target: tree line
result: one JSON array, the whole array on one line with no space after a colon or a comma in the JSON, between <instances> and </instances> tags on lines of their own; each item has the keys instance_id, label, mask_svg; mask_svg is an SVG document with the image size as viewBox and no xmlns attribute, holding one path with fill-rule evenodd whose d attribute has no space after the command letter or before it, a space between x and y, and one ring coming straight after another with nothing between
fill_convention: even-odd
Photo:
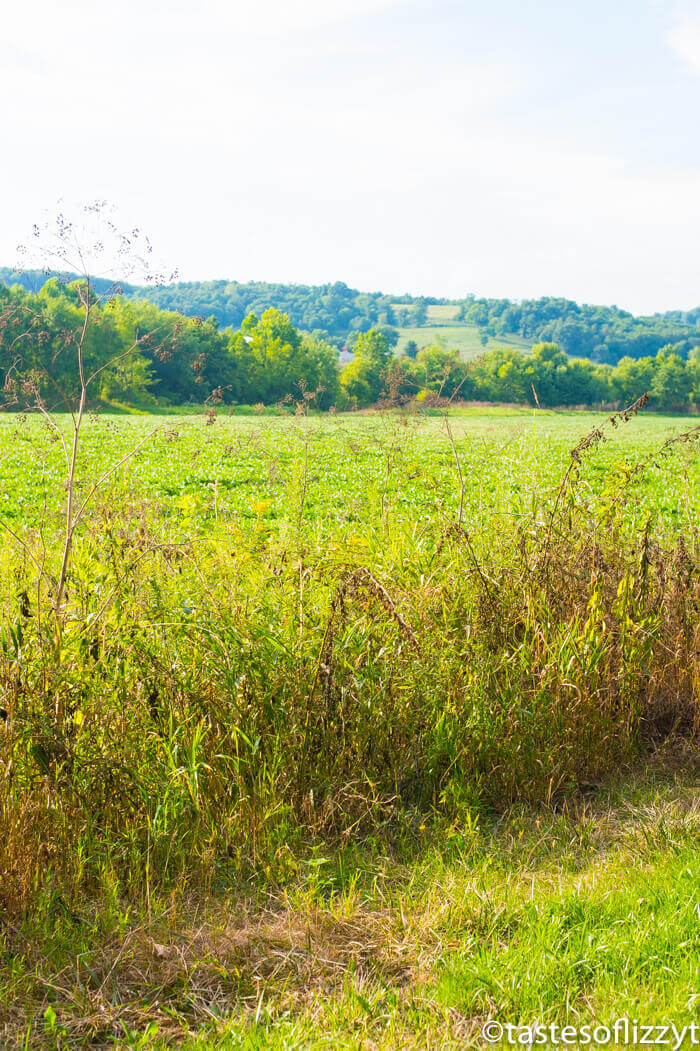
<instances>
[{"instance_id":1,"label":"tree line","mask_svg":"<svg viewBox=\"0 0 700 1051\"><path fill-rule=\"evenodd\" d=\"M215 319L204 320L162 310L148 301L117 295L94 307L84 351L86 372L98 375L91 394L98 402L138 406L200 404L211 400L233 404L275 404L313 389L320 409L334 404L338 390L338 352L325 339L300 332L282 312L268 308L261 317L249 313L239 329L220 329ZM29 292L23 286L0 287L0 378L7 394L19 398L31 375L34 390L57 408L77 395L78 381L73 350L82 315L77 281L67 285L52 277L38 292Z\"/></svg>"},{"instance_id":2,"label":"tree line","mask_svg":"<svg viewBox=\"0 0 700 1051\"><path fill-rule=\"evenodd\" d=\"M391 296L381 293L362 293L340 282L314 286L214 280L202 282L178 282L157 286L138 286L126 283L120 287L127 298L144 299L167 311L214 320L221 327L239 327L251 313L259 316L271 307L287 314L293 325L307 332L317 332L337 346L344 344L357 333L377 326L420 325L426 321L428 303L437 301L405 296L400 304ZM0 268L0 283L7 286L18 284L31 292L38 292L47 279L47 274L33 270L15 272L7 268ZM108 280L94 283L98 292L110 285Z\"/></svg>"},{"instance_id":3,"label":"tree line","mask_svg":"<svg viewBox=\"0 0 700 1051\"><path fill-rule=\"evenodd\" d=\"M434 305L454 305L457 320L478 327L484 344L502 337L518 336L532 342L555 342L568 356L589 358L600 363L616 364L623 357L644 358L673 343L677 355L686 359L692 347L700 344L700 308L639 317L616 307L582 305L563 298L548 297L519 301L469 296L462 299L360 292L340 282L314 286L216 280L201 282L178 282L157 287L123 286L127 298L144 299L167 311L206 318L222 327L239 328L251 312L259 317L270 307L285 313L296 328L317 335L338 347L355 339L357 334L378 327L391 337L391 327L421 327L430 323L428 308ZM38 292L47 276L36 270L19 273L0 267L0 282L7 285L18 283L29 291Z\"/></svg>"},{"instance_id":4,"label":"tree line","mask_svg":"<svg viewBox=\"0 0 700 1051\"><path fill-rule=\"evenodd\" d=\"M534 345L530 354L510 347L491 349L473 361L464 362L457 353L438 346L425 347L413 358L403 357L389 370L389 382L401 397L412 392L419 402L433 397L549 407L625 407L645 391L651 395L650 407L663 412L687 412L700 410L700 347L694 346L685 359L670 345L659 349L655 354L639 358L625 356L615 365L596 363L584 358L570 358L554 343L545 342Z\"/></svg>"},{"instance_id":5,"label":"tree line","mask_svg":"<svg viewBox=\"0 0 700 1051\"><path fill-rule=\"evenodd\" d=\"M422 348L413 356L394 357L392 336L379 326L357 332L351 340L353 359L341 368L337 348L319 333L303 333L286 314L275 308L247 314L238 327L221 328L214 317L204 320L161 309L147 300L119 295L96 304L84 350L86 368L97 376L92 400L105 405L148 406L216 403L249 405L310 402L319 409L361 409L382 402L398 403L446 400L501 402L541 406L626 405L644 391L650 391L653 406L662 411L682 412L700 409L700 347L692 344L682 353L670 343L643 357L625 355L614 365L569 356L555 342L537 342L530 353L497 346L474 361L464 362L457 351L435 345ZM26 404L34 392L56 408L76 395L78 380L72 350L82 317L78 283L65 284L53 277L34 293L19 285L0 287L0 376L7 404Z\"/></svg>"}]
</instances>

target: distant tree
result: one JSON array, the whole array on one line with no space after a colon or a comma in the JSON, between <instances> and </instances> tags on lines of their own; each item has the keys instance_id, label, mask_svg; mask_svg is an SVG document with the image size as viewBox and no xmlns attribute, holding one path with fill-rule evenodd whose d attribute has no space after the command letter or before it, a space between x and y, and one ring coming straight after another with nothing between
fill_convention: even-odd
<instances>
[{"instance_id":1,"label":"distant tree","mask_svg":"<svg viewBox=\"0 0 700 1051\"><path fill-rule=\"evenodd\" d=\"M483 355L472 365L472 376L475 387L475 396L481 400L524 403L532 398L531 383L532 377L528 373L528 359L520 352L512 348L497 347Z\"/></svg>"},{"instance_id":2,"label":"distant tree","mask_svg":"<svg viewBox=\"0 0 700 1051\"><path fill-rule=\"evenodd\" d=\"M690 401L695 408L700 408L700 346L696 346L689 352L686 367L687 378L690 391Z\"/></svg>"},{"instance_id":3,"label":"distant tree","mask_svg":"<svg viewBox=\"0 0 700 1051\"><path fill-rule=\"evenodd\" d=\"M329 343L314 337L300 334L287 315L271 307L259 318L253 313L244 320L240 331L230 336L230 351L233 362L241 378L241 400L249 404L259 403L272 404L298 395L301 386L308 393L318 392L318 401L326 406L335 398L338 387L337 353Z\"/></svg>"},{"instance_id":4,"label":"distant tree","mask_svg":"<svg viewBox=\"0 0 700 1051\"><path fill-rule=\"evenodd\" d=\"M636 359L627 356L622 358L612 372L611 385L615 401L621 406L629 405L642 394L651 391L655 376L655 360L650 357Z\"/></svg>"},{"instance_id":5,"label":"distant tree","mask_svg":"<svg viewBox=\"0 0 700 1051\"><path fill-rule=\"evenodd\" d=\"M567 358L563 351L554 343L547 342L534 345L526 369L529 380L528 400L532 403L539 401L540 404L551 406L561 404L562 388L562 382L567 364Z\"/></svg>"},{"instance_id":6,"label":"distant tree","mask_svg":"<svg viewBox=\"0 0 700 1051\"><path fill-rule=\"evenodd\" d=\"M421 348L410 371L418 389L428 390L445 398L458 397L463 399L472 395L472 385L469 379L467 364L461 360L458 350L448 350L438 344Z\"/></svg>"},{"instance_id":7,"label":"distant tree","mask_svg":"<svg viewBox=\"0 0 700 1051\"><path fill-rule=\"evenodd\" d=\"M387 324L380 324L375 327L377 331L383 334L386 339L388 347L392 350L396 347L399 339L399 333L398 329L391 325Z\"/></svg>"},{"instance_id":8,"label":"distant tree","mask_svg":"<svg viewBox=\"0 0 700 1051\"><path fill-rule=\"evenodd\" d=\"M685 362L676 354L666 354L660 353L657 358L655 374L651 389L652 400L654 405L663 411L676 412L682 412L688 410L690 392L687 380Z\"/></svg>"},{"instance_id":9,"label":"distant tree","mask_svg":"<svg viewBox=\"0 0 700 1051\"><path fill-rule=\"evenodd\" d=\"M368 407L376 400L378 393L371 369L365 361L356 358L345 366L340 374L340 395L338 399L338 405L341 409L360 408Z\"/></svg>"},{"instance_id":10,"label":"distant tree","mask_svg":"<svg viewBox=\"0 0 700 1051\"><path fill-rule=\"evenodd\" d=\"M385 334L378 329L374 328L359 334L354 342L353 349L356 359L361 359L381 371L386 367L391 357L390 346Z\"/></svg>"},{"instance_id":11,"label":"distant tree","mask_svg":"<svg viewBox=\"0 0 700 1051\"><path fill-rule=\"evenodd\" d=\"M354 360L343 369L340 378L340 387L345 403L359 407L365 407L375 402L381 393L384 375L391 358L391 353L385 334L377 329L373 329L358 335L353 346Z\"/></svg>"},{"instance_id":12,"label":"distant tree","mask_svg":"<svg viewBox=\"0 0 700 1051\"><path fill-rule=\"evenodd\" d=\"M186 318L171 311L162 311L146 300L127 300L121 297L112 305L112 321L126 339L135 339L149 370L151 390L157 397L173 403L204 402L215 388L225 389L224 400L240 400L241 394L240 376L228 347L227 337L218 331L218 325L195 318Z\"/></svg>"},{"instance_id":13,"label":"distant tree","mask_svg":"<svg viewBox=\"0 0 700 1051\"><path fill-rule=\"evenodd\" d=\"M302 375L296 384L302 385L314 408L326 410L335 404L340 390L337 348L317 335L302 334L302 354L299 364Z\"/></svg>"},{"instance_id":14,"label":"distant tree","mask_svg":"<svg viewBox=\"0 0 700 1051\"><path fill-rule=\"evenodd\" d=\"M408 340L404 347L403 352L404 356L411 359L415 359L419 351L418 343L414 340Z\"/></svg>"}]
</instances>

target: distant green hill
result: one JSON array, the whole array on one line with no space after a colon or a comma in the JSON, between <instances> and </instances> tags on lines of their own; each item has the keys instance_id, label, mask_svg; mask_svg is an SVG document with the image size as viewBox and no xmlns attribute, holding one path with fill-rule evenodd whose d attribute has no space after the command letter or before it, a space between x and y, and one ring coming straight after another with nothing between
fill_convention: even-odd
<instances>
[{"instance_id":1,"label":"distant green hill","mask_svg":"<svg viewBox=\"0 0 700 1051\"><path fill-rule=\"evenodd\" d=\"M58 275L54 272L34 269L20 271L6 267L0 267L0 283L6 286L19 285L31 292L38 292L49 279L54 276L60 276L62 280L72 281L78 276L74 274ZM92 283L98 294L112 287L114 283L111 279L99 278L93 278ZM122 281L120 286L124 293L131 295L136 291L136 286Z\"/></svg>"},{"instance_id":2,"label":"distant green hill","mask_svg":"<svg viewBox=\"0 0 700 1051\"><path fill-rule=\"evenodd\" d=\"M504 345L526 348L537 342L556 342L567 354L613 364L625 356L636 358L654 354L669 343L684 358L692 346L700 344L700 307L687 312L675 311L640 318L616 307L582 305L570 300L549 297L520 301L468 297L458 299L365 293L339 282L316 286L216 280L203 282L182 282L154 288L124 286L125 295L147 299L162 308L188 315L215 319L219 325L237 328L249 313L261 314L269 306L285 312L295 326L306 331L323 333L338 346L352 342L357 333L376 326L398 330L398 353L412 340L419 346L437 342L459 350L464 357L475 357L484 349ZM49 276L37 271L18 273L0 267L0 283L17 283L36 291Z\"/></svg>"}]
</instances>

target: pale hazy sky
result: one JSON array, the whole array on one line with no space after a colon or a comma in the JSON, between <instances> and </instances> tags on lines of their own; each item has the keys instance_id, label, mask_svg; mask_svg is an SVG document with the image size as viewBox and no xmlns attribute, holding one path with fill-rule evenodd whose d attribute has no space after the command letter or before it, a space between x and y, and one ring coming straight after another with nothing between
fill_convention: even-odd
<instances>
[{"instance_id":1,"label":"pale hazy sky","mask_svg":"<svg viewBox=\"0 0 700 1051\"><path fill-rule=\"evenodd\" d=\"M0 24L0 83L4 148L0 178L0 265L11 265L31 224L61 196L78 202L107 197L130 223L146 228L161 257L188 279L225 278L316 283L339 279L362 289L458 296L468 293L517 298L552 294L648 312L700 303L700 0L141 0L108 5L97 0L36 0L22 4L3 0Z\"/></svg>"}]
</instances>

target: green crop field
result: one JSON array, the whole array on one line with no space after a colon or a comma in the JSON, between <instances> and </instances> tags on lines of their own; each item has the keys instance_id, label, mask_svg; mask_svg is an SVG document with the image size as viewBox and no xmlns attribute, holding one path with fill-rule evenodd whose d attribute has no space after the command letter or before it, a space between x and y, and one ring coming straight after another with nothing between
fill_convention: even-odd
<instances>
[{"instance_id":1,"label":"green crop field","mask_svg":"<svg viewBox=\"0 0 700 1051\"><path fill-rule=\"evenodd\" d=\"M9 1047L423 1048L483 1046L483 1024L610 1024L619 1017L687 1025L698 1018L700 954L697 780L698 524L700 496L697 426L693 418L494 409L301 415L90 415L81 433L74 483L69 485L70 417L8 414L0 418L0 779L0 917L0 1044ZM68 498L81 515L67 550L64 525Z\"/></svg>"},{"instance_id":2,"label":"green crop field","mask_svg":"<svg viewBox=\"0 0 700 1051\"><path fill-rule=\"evenodd\" d=\"M429 521L456 513L459 487L453 454L442 417L427 414L302 417L235 416L222 409L213 426L206 426L204 414L162 417L100 415L89 420L84 433L84 475L97 477L145 438L145 442L100 490L101 496L145 501L161 527L175 532L182 523L200 535L224 527L284 536L298 520L297 489L305 471L305 488L301 519L307 539L343 541L352 532L386 530L386 521ZM555 487L568 462L570 449L587 429L601 422L600 414L492 408L451 410L449 418L467 484L463 520L482 534L487 513L522 516L533 493ZM49 440L40 417L0 417L0 506L5 521L28 525L60 507L62 459L58 442ZM597 456L585 465L585 479L600 486L611 468L650 454L670 436L694 426L693 418L648 416L612 432ZM674 458L648 473L636 514L651 510L666 522L692 522L700 499L697 470L687 473Z\"/></svg>"}]
</instances>

